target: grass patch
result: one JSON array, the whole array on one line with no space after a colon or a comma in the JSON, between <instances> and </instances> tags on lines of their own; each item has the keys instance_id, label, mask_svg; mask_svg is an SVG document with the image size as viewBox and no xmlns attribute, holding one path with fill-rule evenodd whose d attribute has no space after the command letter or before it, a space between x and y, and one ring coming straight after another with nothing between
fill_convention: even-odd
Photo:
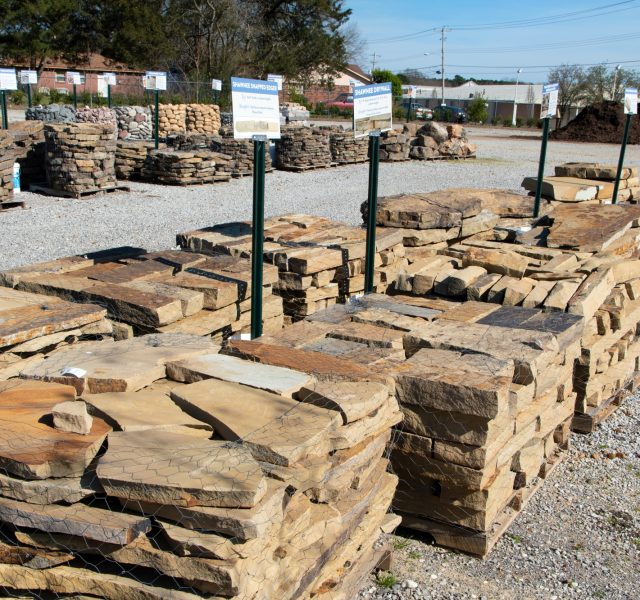
<instances>
[{"instance_id":1,"label":"grass patch","mask_svg":"<svg viewBox=\"0 0 640 600\"><path fill-rule=\"evenodd\" d=\"M507 534L507 538L508 537L513 541L518 544L522 542L523 540L521 536L514 534Z\"/></svg>"},{"instance_id":2,"label":"grass patch","mask_svg":"<svg viewBox=\"0 0 640 600\"><path fill-rule=\"evenodd\" d=\"M421 553L415 550L411 550L408 554L409 558L413 559L417 559L421 558Z\"/></svg>"},{"instance_id":3,"label":"grass patch","mask_svg":"<svg viewBox=\"0 0 640 600\"><path fill-rule=\"evenodd\" d=\"M399 539L395 538L393 542L393 546L394 550L401 550L406 548L410 546L410 541L405 539Z\"/></svg>"},{"instance_id":4,"label":"grass patch","mask_svg":"<svg viewBox=\"0 0 640 600\"><path fill-rule=\"evenodd\" d=\"M378 586L383 588L390 589L398 582L397 577L393 573L389 572L379 571L376 577L376 582Z\"/></svg>"}]
</instances>

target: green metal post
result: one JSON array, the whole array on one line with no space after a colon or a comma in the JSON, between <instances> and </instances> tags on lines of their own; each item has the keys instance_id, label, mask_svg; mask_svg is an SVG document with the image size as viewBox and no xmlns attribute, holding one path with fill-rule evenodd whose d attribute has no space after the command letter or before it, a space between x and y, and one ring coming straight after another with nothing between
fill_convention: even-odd
<instances>
[{"instance_id":1,"label":"green metal post","mask_svg":"<svg viewBox=\"0 0 640 600\"><path fill-rule=\"evenodd\" d=\"M28 107L31 108L32 106L32 95L31 84L27 84L26 88L27 90Z\"/></svg>"},{"instance_id":2,"label":"green metal post","mask_svg":"<svg viewBox=\"0 0 640 600\"><path fill-rule=\"evenodd\" d=\"M407 123L409 123L411 119L411 99L409 99L408 107L407 110L407 114L406 119Z\"/></svg>"},{"instance_id":3,"label":"green metal post","mask_svg":"<svg viewBox=\"0 0 640 600\"><path fill-rule=\"evenodd\" d=\"M626 117L623 138L620 153L612 200L613 205L617 203L617 199L622 171L624 164L625 155L627 142L628 140L632 114L627 114Z\"/></svg>"},{"instance_id":4,"label":"green metal post","mask_svg":"<svg viewBox=\"0 0 640 600\"><path fill-rule=\"evenodd\" d=\"M154 94L155 113L154 116L154 146L156 150L159 148L159 91L155 89Z\"/></svg>"},{"instance_id":5,"label":"green metal post","mask_svg":"<svg viewBox=\"0 0 640 600\"><path fill-rule=\"evenodd\" d=\"M545 163L549 130L550 118L545 118L543 121L543 126L542 141L539 165L536 189L534 208L534 218L539 218L541 197Z\"/></svg>"},{"instance_id":6,"label":"green metal post","mask_svg":"<svg viewBox=\"0 0 640 600\"><path fill-rule=\"evenodd\" d=\"M376 243L376 221L377 205L379 161L380 131L370 132L369 139L369 153L370 157L369 168L368 201L368 213L366 243L365 274L365 293L372 293L374 286Z\"/></svg>"},{"instance_id":7,"label":"green metal post","mask_svg":"<svg viewBox=\"0 0 640 600\"><path fill-rule=\"evenodd\" d=\"M112 106L111 87L111 85L107 85L107 98L108 108L111 108Z\"/></svg>"},{"instance_id":8,"label":"green metal post","mask_svg":"<svg viewBox=\"0 0 640 600\"><path fill-rule=\"evenodd\" d=\"M73 103L74 109L77 109L77 85L75 84L73 84Z\"/></svg>"},{"instance_id":9,"label":"green metal post","mask_svg":"<svg viewBox=\"0 0 640 600\"><path fill-rule=\"evenodd\" d=\"M255 339L262 335L262 303L264 236L265 174L265 149L267 140L266 136L254 136L253 206L252 237L252 249L251 320L251 338Z\"/></svg>"},{"instance_id":10,"label":"green metal post","mask_svg":"<svg viewBox=\"0 0 640 600\"><path fill-rule=\"evenodd\" d=\"M2 129L8 129L8 114L7 110L6 91L2 89L1 94L1 101L2 123Z\"/></svg>"}]
</instances>

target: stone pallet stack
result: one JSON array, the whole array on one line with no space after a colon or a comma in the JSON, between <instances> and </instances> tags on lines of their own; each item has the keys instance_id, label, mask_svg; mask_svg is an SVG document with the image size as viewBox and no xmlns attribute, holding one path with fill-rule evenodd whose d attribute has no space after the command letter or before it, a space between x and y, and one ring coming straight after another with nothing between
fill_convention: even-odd
<instances>
[{"instance_id":1,"label":"stone pallet stack","mask_svg":"<svg viewBox=\"0 0 640 600\"><path fill-rule=\"evenodd\" d=\"M340 164L349 164L360 163L368 161L368 146L369 142L368 137L358 138L353 138L353 132L346 132L341 130L330 132L330 147L333 162Z\"/></svg>"},{"instance_id":2,"label":"stone pallet stack","mask_svg":"<svg viewBox=\"0 0 640 600\"><path fill-rule=\"evenodd\" d=\"M7 130L0 130L0 203L10 201L13 197L13 167L15 160L15 150L12 136Z\"/></svg>"},{"instance_id":3,"label":"stone pallet stack","mask_svg":"<svg viewBox=\"0 0 640 600\"><path fill-rule=\"evenodd\" d=\"M350 600L370 571L389 551L377 539L400 521L387 513L398 479L386 472L385 445L401 415L390 389L375 376L351 375L346 364L337 380L329 360L310 370L265 366L223 354L203 338L165 334L94 346L82 353L71 349L25 371L22 378L0 388L0 410L7 424L0 439L0 451L5 473L0 479L0 517L4 531L0 561L0 589L11 595L23 593L86 594L107 598L186 599L205 597ZM82 375L72 380L63 373L66 364L74 364Z\"/></svg>"},{"instance_id":4,"label":"stone pallet stack","mask_svg":"<svg viewBox=\"0 0 640 600\"><path fill-rule=\"evenodd\" d=\"M408 160L411 148L411 134L404 128L397 128L393 130L382 132L380 142L380 152L379 159L383 162L395 162Z\"/></svg>"},{"instance_id":5,"label":"stone pallet stack","mask_svg":"<svg viewBox=\"0 0 640 600\"><path fill-rule=\"evenodd\" d=\"M76 122L81 122L103 124L109 124L115 127L117 126L117 120L115 111L113 109L105 107L90 108L85 106L76 110Z\"/></svg>"},{"instance_id":6,"label":"stone pallet stack","mask_svg":"<svg viewBox=\"0 0 640 600\"><path fill-rule=\"evenodd\" d=\"M640 209L632 205L601 205L566 204L558 206L532 226L519 227L513 223L519 219L502 219L494 228L462 239L437 240L446 229L402 229L405 243L425 243L419 248L405 248L409 264L397 277L394 287L396 291L421 296L434 296L456 301L488 302L492 305L519 306L528 309L540 309L552 315L566 313L583 316L585 320L580 357L575 364L574 383L577 396L574 429L587 433L613 411L627 392L635 388L640 350L636 332L640 325L638 307L640 276L637 257L640 253ZM504 214L526 216L528 206L511 193L494 191L452 190L441 192L441 206L416 201L418 195L383 199L379 203L378 224L405 225L419 223L423 226L441 224L450 209L462 211L464 203L452 201L462 194L468 207L477 199L485 206L503 205ZM511 241L503 241L506 232L514 235ZM461 211L462 224L477 217L465 218ZM522 218L523 223L531 223L530 219Z\"/></svg>"},{"instance_id":7,"label":"stone pallet stack","mask_svg":"<svg viewBox=\"0 0 640 600\"><path fill-rule=\"evenodd\" d=\"M11 123L9 130L13 138L16 160L20 165L21 189L28 189L31 183L41 183L46 180L45 157L44 125L42 121L21 121Z\"/></svg>"},{"instance_id":8,"label":"stone pallet stack","mask_svg":"<svg viewBox=\"0 0 640 600\"><path fill-rule=\"evenodd\" d=\"M172 134L186 133L186 104L160 104L158 109L159 123L159 137L165 137ZM152 120L154 117L154 109L152 109Z\"/></svg>"},{"instance_id":9,"label":"stone pallet stack","mask_svg":"<svg viewBox=\"0 0 640 600\"><path fill-rule=\"evenodd\" d=\"M211 146L214 151L222 153L231 157L233 161L228 165L231 175L236 177L253 174L253 163L254 145L252 140L234 139L232 129L224 128L221 131L221 136L214 139ZM265 146L265 168L268 173L273 170L270 152L266 144Z\"/></svg>"},{"instance_id":10,"label":"stone pallet stack","mask_svg":"<svg viewBox=\"0 0 640 600\"><path fill-rule=\"evenodd\" d=\"M229 165L232 159L226 155L208 150L198 150L188 151L168 150L153 150L149 151L141 172L142 178L155 183L174 185L187 185L211 183L230 180Z\"/></svg>"},{"instance_id":11,"label":"stone pallet stack","mask_svg":"<svg viewBox=\"0 0 640 600\"><path fill-rule=\"evenodd\" d=\"M44 106L38 106L27 108L25 112L27 120L38 120L46 122L66 122L70 123L75 122L76 116L76 111L72 106L66 105L60 105L55 103Z\"/></svg>"},{"instance_id":12,"label":"stone pallet stack","mask_svg":"<svg viewBox=\"0 0 640 600\"><path fill-rule=\"evenodd\" d=\"M310 117L310 112L305 106L294 102L286 102L280 106L281 115L285 117L287 123L295 121L307 121Z\"/></svg>"},{"instance_id":13,"label":"stone pallet stack","mask_svg":"<svg viewBox=\"0 0 640 600\"><path fill-rule=\"evenodd\" d=\"M144 250L126 247L101 253L94 258L70 257L44 263L21 267L0 273L0 283L19 290L48 295L80 303L92 303L106 307L110 318L115 321L116 337L121 338L152 332L185 333L212 337L220 341L235 333L248 332L250 328L251 288L251 268L249 260L227 256L208 256L176 251L145 253ZM264 270L263 289L263 327L265 332L276 331L283 327L283 303L280 297L273 295L273 286L279 281L276 267L267 265Z\"/></svg>"},{"instance_id":14,"label":"stone pallet stack","mask_svg":"<svg viewBox=\"0 0 640 600\"><path fill-rule=\"evenodd\" d=\"M217 105L201 104L187 104L185 111L185 123L187 133L216 134L220 128L221 124L220 117L220 110Z\"/></svg>"},{"instance_id":15,"label":"stone pallet stack","mask_svg":"<svg viewBox=\"0 0 640 600\"><path fill-rule=\"evenodd\" d=\"M115 128L110 125L68 123L70 124L45 124L46 158L46 166L48 185L55 190L77 194L92 192L113 188L117 185L115 170L115 153L116 149Z\"/></svg>"},{"instance_id":16,"label":"stone pallet stack","mask_svg":"<svg viewBox=\"0 0 640 600\"><path fill-rule=\"evenodd\" d=\"M119 106L114 108L117 122L118 134L118 139L139 140L151 139L153 135L153 125L151 112L148 108L140 106Z\"/></svg>"},{"instance_id":17,"label":"stone pallet stack","mask_svg":"<svg viewBox=\"0 0 640 600\"><path fill-rule=\"evenodd\" d=\"M116 175L118 179L131 180L136 180L141 178L143 168L149 152L155 149L155 145L153 141L136 140L130 138L123 140L118 140L116 149L115 160L115 165ZM158 148L165 148L166 144L160 144Z\"/></svg>"},{"instance_id":18,"label":"stone pallet stack","mask_svg":"<svg viewBox=\"0 0 640 600\"><path fill-rule=\"evenodd\" d=\"M230 347L245 357L280 366L350 361L358 364L351 371L375 372L379 377L391 377L404 417L390 446L392 467L400 480L393 509L402 512L404 525L429 532L440 545L480 555L486 554L561 457L569 439L575 397L571 383L573 361L580 353L581 316L573 315L549 315L542 312L477 303L457 304L444 301L372 294L344 306L334 306L274 334L250 342L232 341Z\"/></svg>"},{"instance_id":19,"label":"stone pallet stack","mask_svg":"<svg viewBox=\"0 0 640 600\"><path fill-rule=\"evenodd\" d=\"M301 215L286 215L265 221L265 237L264 256L266 262L278 267L278 280L274 287L275 291L284 300L284 311L289 321L299 320L338 302L344 302L353 295L361 293L364 289L365 249L366 230L323 218ZM230 223L178 235L177 242L183 249L204 254L226 253L235 256L248 258L251 254L251 223ZM375 263L376 271L374 284L379 291L385 291L395 279L399 271L406 266L401 235L391 230L378 229Z\"/></svg>"},{"instance_id":20,"label":"stone pallet stack","mask_svg":"<svg viewBox=\"0 0 640 600\"><path fill-rule=\"evenodd\" d=\"M18 375L24 369L72 344L82 346L89 340L108 338L112 336L113 326L106 318L106 310L96 305L79 305L67 302L55 297L48 297L0 287L0 382Z\"/></svg>"},{"instance_id":21,"label":"stone pallet stack","mask_svg":"<svg viewBox=\"0 0 640 600\"><path fill-rule=\"evenodd\" d=\"M553 204L562 203L585 202L596 204L611 204L617 170L617 166L594 163L570 163L555 166L555 176L543 177L542 195L545 199ZM640 195L640 181L637 168L633 167L623 167L617 200L638 202ZM523 180L522 187L532 193L536 191L537 179L529 176Z\"/></svg>"},{"instance_id":22,"label":"stone pallet stack","mask_svg":"<svg viewBox=\"0 0 640 600\"><path fill-rule=\"evenodd\" d=\"M290 126L282 128L280 139L276 141L276 168L281 170L302 171L309 169L331 167L332 160L329 131L323 128Z\"/></svg>"},{"instance_id":23,"label":"stone pallet stack","mask_svg":"<svg viewBox=\"0 0 640 600\"><path fill-rule=\"evenodd\" d=\"M458 124L452 124L445 127L437 123L429 122L419 129L411 143L410 158L420 160L453 159L475 157L477 149L476 145L469 142L464 128Z\"/></svg>"}]
</instances>

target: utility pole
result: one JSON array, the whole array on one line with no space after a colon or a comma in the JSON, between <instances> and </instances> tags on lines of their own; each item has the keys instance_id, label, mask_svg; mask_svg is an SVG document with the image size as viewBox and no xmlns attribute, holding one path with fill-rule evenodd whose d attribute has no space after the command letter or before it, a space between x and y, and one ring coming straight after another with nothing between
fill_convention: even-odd
<instances>
[{"instance_id":1,"label":"utility pole","mask_svg":"<svg viewBox=\"0 0 640 600\"><path fill-rule=\"evenodd\" d=\"M375 69L377 58L380 58L381 56L376 54L376 52L375 51L372 55L372 67L371 74L373 74L373 72Z\"/></svg>"},{"instance_id":2,"label":"utility pole","mask_svg":"<svg viewBox=\"0 0 640 600\"><path fill-rule=\"evenodd\" d=\"M441 93L441 105L444 106L445 104L445 91L444 93L445 85L445 67L444 69L445 61L445 36L446 28L443 26L441 29L441 76L442 80Z\"/></svg>"},{"instance_id":3,"label":"utility pole","mask_svg":"<svg viewBox=\"0 0 640 600\"><path fill-rule=\"evenodd\" d=\"M513 112L512 119L512 126L516 127L517 113L517 102L518 98L517 94L520 75L524 69L520 68L517 71L517 75L515 87L514 100Z\"/></svg>"}]
</instances>

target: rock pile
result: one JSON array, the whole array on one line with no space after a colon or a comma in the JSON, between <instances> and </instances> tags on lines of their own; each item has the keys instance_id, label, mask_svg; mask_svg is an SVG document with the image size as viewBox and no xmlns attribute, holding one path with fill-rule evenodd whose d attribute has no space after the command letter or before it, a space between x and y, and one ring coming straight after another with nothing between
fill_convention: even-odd
<instances>
[{"instance_id":1,"label":"rock pile","mask_svg":"<svg viewBox=\"0 0 640 600\"><path fill-rule=\"evenodd\" d=\"M219 354L211 342L193 336L165 334L106 344L86 345L84 353L71 349L27 370L22 380L0 389L0 403L9 424L0 440L0 451L6 471L0 487L0 520L9 525L0 560L0 585L9 595L26 591L99 595L106 598L169 598L186 600L210 596L232 598L353 598L362 579L389 550L376 541L397 524L398 518L386 515L398 478L385 472L384 446L400 414L387 386L361 377L354 381L319 381L308 371L262 365ZM77 408L91 412L89 434L67 433L49 422L50 415ZM73 363L82 375L71 382L62 369Z\"/></svg>"},{"instance_id":2,"label":"rock pile","mask_svg":"<svg viewBox=\"0 0 640 600\"><path fill-rule=\"evenodd\" d=\"M332 160L339 164L351 164L360 163L368 161L368 149L369 141L367 137L354 139L353 132L345 132L341 130L339 131L332 131L330 134L330 145Z\"/></svg>"},{"instance_id":3,"label":"rock pile","mask_svg":"<svg viewBox=\"0 0 640 600\"><path fill-rule=\"evenodd\" d=\"M141 178L142 170L149 152L155 149L154 141L135 140L131 138L117 141L115 160L115 165L116 175L118 179L131 180L136 180ZM160 144L160 148L164 148L166 144Z\"/></svg>"},{"instance_id":4,"label":"rock pile","mask_svg":"<svg viewBox=\"0 0 640 600\"><path fill-rule=\"evenodd\" d=\"M596 163L565 163L555 167L555 176L544 177L542 184L542 195L550 206L558 203L577 202L588 202L596 204L611 204L617 170L617 165L604 165ZM637 168L633 167L623 167L617 201L633 201L637 202L640 198L640 181ZM535 192L538 178L528 177L522 181L522 187L531 193Z\"/></svg>"},{"instance_id":5,"label":"rock pile","mask_svg":"<svg viewBox=\"0 0 640 600\"><path fill-rule=\"evenodd\" d=\"M114 126L109 125L68 123L70 124L45 124L46 158L46 166L48 186L56 190L76 194L98 191L116 187L115 160L116 143Z\"/></svg>"},{"instance_id":6,"label":"rock pile","mask_svg":"<svg viewBox=\"0 0 640 600\"><path fill-rule=\"evenodd\" d=\"M0 130L0 202L11 200L13 196L13 165L15 161L15 152L13 142L13 138L9 132L5 130Z\"/></svg>"},{"instance_id":7,"label":"rock pile","mask_svg":"<svg viewBox=\"0 0 640 600\"><path fill-rule=\"evenodd\" d=\"M381 162L392 162L408 160L411 148L411 134L403 129L394 129L382 133L380 141L380 153L379 158Z\"/></svg>"},{"instance_id":8,"label":"rock pile","mask_svg":"<svg viewBox=\"0 0 640 600\"><path fill-rule=\"evenodd\" d=\"M300 320L338 302L343 302L364 290L365 250L365 230L319 217L301 215L287 215L265 221L265 261L278 267L278 281L274 286L275 292L284 300L284 311L289 321ZM178 235L177 243L184 249L205 254L226 254L248 258L251 254L251 223L230 223ZM377 245L375 286L384 291L394 281L399 271L406 266L401 233L388 229L381 229L378 234Z\"/></svg>"},{"instance_id":9,"label":"rock pile","mask_svg":"<svg viewBox=\"0 0 640 600\"><path fill-rule=\"evenodd\" d=\"M250 140L237 140L233 138L233 131L224 127L221 131L221 137L216 137L212 142L211 148L216 151L231 157L231 161L228 166L230 170L231 175L235 177L253 174L254 143ZM268 173L273 170L271 158L267 145L265 145L265 168Z\"/></svg>"},{"instance_id":10,"label":"rock pile","mask_svg":"<svg viewBox=\"0 0 640 600\"><path fill-rule=\"evenodd\" d=\"M315 168L325 168L331 166L332 160L329 131L323 128L290 126L282 128L280 139L276 141L276 168L281 170L300 171Z\"/></svg>"},{"instance_id":11,"label":"rock pile","mask_svg":"<svg viewBox=\"0 0 640 600\"><path fill-rule=\"evenodd\" d=\"M77 257L68 257L47 263L27 266L0 273L0 283L25 291L68 299L78 303L93 303L107 307L109 317L115 322L119 338L152 332L167 333L184 333L213 337L219 342L235 333L248 332L250 328L251 282L251 265L247 259L228 256L211 256L175 251L163 251L148 253L141 249L125 248L102 253L94 260ZM268 265L264 269L263 288L263 331L268 332L278 331L283 325L283 303L281 298L273 294L274 286L278 281L278 268Z\"/></svg>"},{"instance_id":12,"label":"rock pile","mask_svg":"<svg viewBox=\"0 0 640 600\"><path fill-rule=\"evenodd\" d=\"M141 106L119 106L114 108L116 116L119 139L138 140L151 139L153 135L153 129L152 116L149 109Z\"/></svg>"},{"instance_id":13,"label":"rock pile","mask_svg":"<svg viewBox=\"0 0 640 600\"><path fill-rule=\"evenodd\" d=\"M85 107L77 109L76 114L76 122L81 122L101 124L109 124L115 127L117 126L117 120L115 110L105 107L99 107L95 108Z\"/></svg>"},{"instance_id":14,"label":"rock pile","mask_svg":"<svg viewBox=\"0 0 640 600\"><path fill-rule=\"evenodd\" d=\"M26 109L26 120L38 120L46 122L75 122L75 110L72 106L53 103L46 106L36 106Z\"/></svg>"},{"instance_id":15,"label":"rock pile","mask_svg":"<svg viewBox=\"0 0 640 600\"><path fill-rule=\"evenodd\" d=\"M21 189L28 189L31 183L41 183L46 180L45 157L44 125L42 121L21 121L11 123L9 130L13 138L16 161L20 164L21 176Z\"/></svg>"},{"instance_id":16,"label":"rock pile","mask_svg":"<svg viewBox=\"0 0 640 600\"><path fill-rule=\"evenodd\" d=\"M189 151L188 150L151 150L148 154L141 172L142 178L156 183L174 185L186 185L212 183L220 181L228 181L230 177L229 172L229 164L231 160L230 156L207 150L197 150Z\"/></svg>"},{"instance_id":17,"label":"rock pile","mask_svg":"<svg viewBox=\"0 0 640 600\"><path fill-rule=\"evenodd\" d=\"M218 105L200 104L187 104L185 111L185 121L187 133L214 134L218 133L221 125L220 112Z\"/></svg>"},{"instance_id":18,"label":"rock pile","mask_svg":"<svg viewBox=\"0 0 640 600\"><path fill-rule=\"evenodd\" d=\"M415 138L412 142L410 154L411 159L426 160L442 158L465 158L475 156L477 148L474 144L469 143L465 129L461 125L455 124L445 126L432 122L428 122L418 130Z\"/></svg>"},{"instance_id":19,"label":"rock pile","mask_svg":"<svg viewBox=\"0 0 640 600\"><path fill-rule=\"evenodd\" d=\"M158 109L159 119L159 137L165 137L177 133L186 133L186 118L187 104L160 104ZM152 107L152 120L154 117L154 110Z\"/></svg>"}]
</instances>

